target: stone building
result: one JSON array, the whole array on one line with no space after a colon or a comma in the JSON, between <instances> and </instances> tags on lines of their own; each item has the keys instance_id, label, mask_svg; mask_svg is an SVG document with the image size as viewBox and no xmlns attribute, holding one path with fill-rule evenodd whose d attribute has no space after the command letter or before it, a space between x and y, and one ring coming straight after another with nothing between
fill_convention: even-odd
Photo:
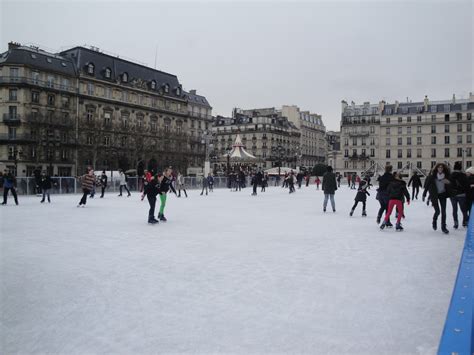
<instances>
[{"instance_id":1,"label":"stone building","mask_svg":"<svg viewBox=\"0 0 474 355\"><path fill-rule=\"evenodd\" d=\"M451 100L436 101L430 102L427 96L423 101L401 103L397 101L392 104L381 101L375 105L367 102L362 105L348 104L342 100L341 139L345 172L381 171L385 165L390 164L397 170L407 171L416 169L426 174L438 162L444 162L451 166L455 161L462 161L464 168L472 166L473 161L472 150L472 117L474 110L474 96L471 92L469 99L457 100L454 95Z\"/></svg>"},{"instance_id":2,"label":"stone building","mask_svg":"<svg viewBox=\"0 0 474 355\"><path fill-rule=\"evenodd\" d=\"M49 53L37 48L10 43L9 50L0 56L0 109L3 119L0 125L0 162L17 171L18 175L31 175L35 167L48 168L51 174L72 175L83 172L87 166L93 166L96 170L137 169L160 169L170 164L184 171L188 167L203 165L205 152L202 137L211 124L212 109L204 97L197 95L195 91L185 92L175 75L156 70L100 51L96 48L75 47L57 54Z\"/></svg>"},{"instance_id":3,"label":"stone building","mask_svg":"<svg viewBox=\"0 0 474 355\"><path fill-rule=\"evenodd\" d=\"M225 170L225 154L229 152L238 134L240 134L244 148L259 160L255 164L265 169L278 166L286 166L295 167L299 165L300 153L299 147L301 134L297 127L286 118L269 112L264 112L250 116L241 113L237 110L234 110L233 117L216 116L214 120L213 132L215 156L220 163L216 162L215 170Z\"/></svg>"}]
</instances>

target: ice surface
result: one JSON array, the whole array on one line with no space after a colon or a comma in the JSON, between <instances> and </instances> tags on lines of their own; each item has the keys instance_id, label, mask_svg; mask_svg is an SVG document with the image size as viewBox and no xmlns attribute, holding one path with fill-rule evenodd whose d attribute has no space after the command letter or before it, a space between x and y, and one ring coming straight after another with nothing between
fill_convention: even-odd
<instances>
[{"instance_id":1,"label":"ice surface","mask_svg":"<svg viewBox=\"0 0 474 355\"><path fill-rule=\"evenodd\" d=\"M37 197L20 197L20 206L15 206L10 196L9 205L1 207L1 353L91 354L96 353L241 353L382 354L435 354L441 334L463 245L465 230L453 231L447 236L431 230L432 208L417 200L406 209L405 232L380 231L374 220L378 204L373 195L368 198L368 217L362 219L360 205L351 219L348 215L356 191L344 187L336 192L337 213L322 213L323 194L312 186L289 195L286 189L273 188L252 198L250 188L238 193L223 189L204 197L191 190L188 199L169 196L166 210L167 224L147 225L148 202L140 200L136 192L130 199L110 193L103 199L89 200L86 208L75 208L81 196L52 196L52 204L40 204ZM448 221L452 225L449 206Z\"/></svg>"}]
</instances>

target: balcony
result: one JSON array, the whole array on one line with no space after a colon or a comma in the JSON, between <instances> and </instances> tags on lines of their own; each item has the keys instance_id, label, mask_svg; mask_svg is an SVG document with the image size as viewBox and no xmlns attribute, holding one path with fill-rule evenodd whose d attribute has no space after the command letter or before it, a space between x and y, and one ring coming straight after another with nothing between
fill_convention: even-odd
<instances>
[{"instance_id":1,"label":"balcony","mask_svg":"<svg viewBox=\"0 0 474 355\"><path fill-rule=\"evenodd\" d=\"M212 115L209 115L196 112L189 111L187 112L189 116L194 117L208 119L212 119Z\"/></svg>"},{"instance_id":2,"label":"balcony","mask_svg":"<svg viewBox=\"0 0 474 355\"><path fill-rule=\"evenodd\" d=\"M75 123L73 117L64 118L64 116L56 115L50 115L29 114L24 117L27 123L42 126L52 126L69 128L73 128Z\"/></svg>"},{"instance_id":3,"label":"balcony","mask_svg":"<svg viewBox=\"0 0 474 355\"><path fill-rule=\"evenodd\" d=\"M78 92L77 91L76 87L72 86L67 86L58 84L53 82L44 81L27 77L20 77L2 76L0 79L0 85L5 84L16 84L14 85L24 84L44 88L51 90L64 91L72 93Z\"/></svg>"},{"instance_id":4,"label":"balcony","mask_svg":"<svg viewBox=\"0 0 474 355\"><path fill-rule=\"evenodd\" d=\"M360 160L364 161L365 160L369 160L369 156L365 154L353 154L347 157L351 160Z\"/></svg>"},{"instance_id":5,"label":"balcony","mask_svg":"<svg viewBox=\"0 0 474 355\"><path fill-rule=\"evenodd\" d=\"M28 143L35 142L35 139L32 138L30 134L22 133L24 134L19 134L17 133L16 135L2 134L0 134L0 143L9 144L15 144Z\"/></svg>"},{"instance_id":6,"label":"balcony","mask_svg":"<svg viewBox=\"0 0 474 355\"><path fill-rule=\"evenodd\" d=\"M3 114L3 123L9 125L20 125L21 123L21 119L20 115L16 114L15 114L5 113L7 114Z\"/></svg>"},{"instance_id":7,"label":"balcony","mask_svg":"<svg viewBox=\"0 0 474 355\"><path fill-rule=\"evenodd\" d=\"M349 132L349 137L367 137L369 136L369 132Z\"/></svg>"}]
</instances>

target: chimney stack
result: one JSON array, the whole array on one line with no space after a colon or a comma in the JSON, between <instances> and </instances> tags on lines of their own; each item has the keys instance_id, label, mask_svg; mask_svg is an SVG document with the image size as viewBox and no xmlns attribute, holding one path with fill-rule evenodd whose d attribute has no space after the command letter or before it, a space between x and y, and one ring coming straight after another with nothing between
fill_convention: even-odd
<instances>
[{"instance_id":1,"label":"chimney stack","mask_svg":"<svg viewBox=\"0 0 474 355\"><path fill-rule=\"evenodd\" d=\"M189 93L193 95L196 95L196 90L194 89L192 90L190 90Z\"/></svg>"},{"instance_id":2,"label":"chimney stack","mask_svg":"<svg viewBox=\"0 0 474 355\"><path fill-rule=\"evenodd\" d=\"M11 41L11 42L8 43L8 48L9 50L14 49L21 47L21 44L20 43Z\"/></svg>"},{"instance_id":3,"label":"chimney stack","mask_svg":"<svg viewBox=\"0 0 474 355\"><path fill-rule=\"evenodd\" d=\"M427 95L425 95L424 102L424 110L425 112L428 111L429 100Z\"/></svg>"},{"instance_id":4,"label":"chimney stack","mask_svg":"<svg viewBox=\"0 0 474 355\"><path fill-rule=\"evenodd\" d=\"M456 102L456 98L454 93L452 99L452 104L455 104Z\"/></svg>"}]
</instances>

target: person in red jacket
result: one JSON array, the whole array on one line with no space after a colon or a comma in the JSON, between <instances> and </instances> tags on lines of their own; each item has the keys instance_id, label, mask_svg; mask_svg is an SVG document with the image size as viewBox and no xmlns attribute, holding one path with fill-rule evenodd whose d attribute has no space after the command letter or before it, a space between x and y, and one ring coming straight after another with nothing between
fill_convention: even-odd
<instances>
[{"instance_id":1,"label":"person in red jacket","mask_svg":"<svg viewBox=\"0 0 474 355\"><path fill-rule=\"evenodd\" d=\"M317 190L319 190L319 186L321 182L320 178L319 177L318 175L315 180L315 183L317 187Z\"/></svg>"},{"instance_id":2,"label":"person in red jacket","mask_svg":"<svg viewBox=\"0 0 474 355\"><path fill-rule=\"evenodd\" d=\"M396 207L398 213L397 217L396 230L399 231L403 231L403 228L400 222L403 215L404 217L403 204L405 197L408 205L410 204L410 195L407 189L406 183L401 177L400 172L396 172L392 175L394 176L394 180L390 182L387 188L388 198L389 198L388 207L384 220L379 229L384 229L388 224L389 219L394 207Z\"/></svg>"},{"instance_id":3,"label":"person in red jacket","mask_svg":"<svg viewBox=\"0 0 474 355\"><path fill-rule=\"evenodd\" d=\"M351 174L349 174L347 175L348 187L351 187Z\"/></svg>"},{"instance_id":4,"label":"person in red jacket","mask_svg":"<svg viewBox=\"0 0 474 355\"><path fill-rule=\"evenodd\" d=\"M94 187L96 180L94 173L94 171L92 168L88 168L87 173L81 177L80 178L81 183L82 185L83 195L77 207L85 207L87 201L87 197L90 193Z\"/></svg>"}]
</instances>

